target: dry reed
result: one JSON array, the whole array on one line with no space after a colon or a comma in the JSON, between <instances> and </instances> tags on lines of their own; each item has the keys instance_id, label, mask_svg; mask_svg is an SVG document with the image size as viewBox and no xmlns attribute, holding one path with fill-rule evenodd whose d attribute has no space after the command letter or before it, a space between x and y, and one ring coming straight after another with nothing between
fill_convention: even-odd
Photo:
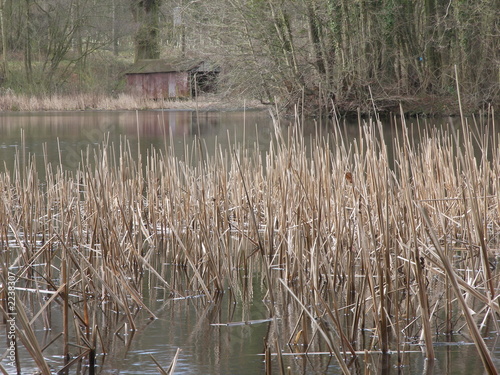
<instances>
[{"instance_id":1,"label":"dry reed","mask_svg":"<svg viewBox=\"0 0 500 375\"><path fill-rule=\"evenodd\" d=\"M134 96L124 93L114 96L107 95L96 93L84 93L72 95L57 95L35 96L19 94L9 91L0 94L0 111L71 111L94 110L131 110L158 109L197 110L224 110L238 108L265 108L262 104L257 101L246 101L232 98L222 98L212 95L206 94L196 99L178 100L156 100L139 96Z\"/></svg>"},{"instance_id":2,"label":"dry reed","mask_svg":"<svg viewBox=\"0 0 500 375\"><path fill-rule=\"evenodd\" d=\"M472 336L488 373L497 373L479 330L480 324L498 314L498 273L493 269L499 245L499 181L500 149L483 139L474 145L474 129L464 122L461 129L421 127L420 143L414 142L403 117L393 144L386 144L381 123L371 121L360 125L357 140L346 143L339 123L334 123L332 133L306 144L299 125L287 128L276 122L274 140L264 157L259 149L232 145L234 153L216 147L217 153L209 155L200 139L185 151L184 158L177 158L167 142L164 150L149 150L145 159L133 160L128 142L110 146L105 140L99 149L83 152L78 170L69 171L46 161L44 177L35 168L35 157L19 150L14 170L0 173L0 241L4 249L0 256L2 292L6 287L5 269L16 274L16 297L29 313L18 325L21 341L43 371L47 372L42 351L28 327L36 322L51 326L50 306L60 304L64 313L63 334L55 339L64 347L65 369L86 358L89 367L95 366L95 353L109 350L98 327L113 327L106 334L117 334L126 329L138 330L137 316L157 317L144 300L144 283L162 288L171 299L203 295L205 303L217 303L230 285L229 298L251 298L249 278L260 277L266 287L271 329L264 346L267 373L272 371L273 352L278 354L279 372L286 371L281 353L333 353L343 372L349 373L361 354L398 352L399 364L410 350L407 342L416 338L430 361L434 358L433 343L436 333L450 334L462 327ZM78 351L73 362L69 357L69 346ZM172 370L180 352L175 353ZM370 340L363 333L372 332Z\"/></svg>"}]
</instances>

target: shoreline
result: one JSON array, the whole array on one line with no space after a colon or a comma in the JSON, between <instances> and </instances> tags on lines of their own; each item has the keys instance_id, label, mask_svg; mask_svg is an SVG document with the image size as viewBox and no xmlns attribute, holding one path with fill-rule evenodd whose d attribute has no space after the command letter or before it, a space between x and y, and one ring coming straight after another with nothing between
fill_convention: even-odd
<instances>
[{"instance_id":1,"label":"shoreline","mask_svg":"<svg viewBox=\"0 0 500 375\"><path fill-rule=\"evenodd\" d=\"M86 94L39 96L31 96L7 92L0 96L0 112L40 112L59 111L63 112L80 111L115 111L146 110L209 111L229 111L264 110L276 107L273 105L263 104L257 100L250 100L239 98L226 99L216 95L205 95L196 100L190 99L168 100L157 100L123 94L112 96L101 94ZM447 116L460 116L459 102L456 98L433 96L425 97L397 97L376 99L372 102L363 103L341 102L335 103L335 112L343 117L371 116L376 111L380 116L399 114L402 107L406 116L442 117ZM485 103L481 106L471 101L462 100L463 113L467 115L489 111L492 103ZM311 110L308 115L315 118L316 111Z\"/></svg>"},{"instance_id":2,"label":"shoreline","mask_svg":"<svg viewBox=\"0 0 500 375\"><path fill-rule=\"evenodd\" d=\"M254 100L235 99L231 100L223 99L213 96L207 96L201 97L197 100L188 99L186 100L157 100L131 96L126 94L120 94L116 96L93 94L55 95L43 97L23 95L19 94L8 93L0 96L0 112L37 112L60 111L98 111L159 110L212 111L258 110L264 110L269 107Z\"/></svg>"}]
</instances>

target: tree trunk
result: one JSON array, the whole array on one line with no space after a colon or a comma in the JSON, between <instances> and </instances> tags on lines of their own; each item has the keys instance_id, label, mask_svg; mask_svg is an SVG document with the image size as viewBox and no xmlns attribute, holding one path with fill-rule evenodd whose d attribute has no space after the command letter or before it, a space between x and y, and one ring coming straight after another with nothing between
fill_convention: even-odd
<instances>
[{"instance_id":1,"label":"tree trunk","mask_svg":"<svg viewBox=\"0 0 500 375\"><path fill-rule=\"evenodd\" d=\"M117 22L116 15L117 9L116 0L112 0L112 44L113 54L114 56L118 56L119 52L118 47L118 43Z\"/></svg>"},{"instance_id":2,"label":"tree trunk","mask_svg":"<svg viewBox=\"0 0 500 375\"><path fill-rule=\"evenodd\" d=\"M31 85L33 78L32 57L31 44L31 14L30 10L31 4L31 0L26 0L26 23L24 57L24 62L27 81L28 85Z\"/></svg>"},{"instance_id":3,"label":"tree trunk","mask_svg":"<svg viewBox=\"0 0 500 375\"><path fill-rule=\"evenodd\" d=\"M309 38L313 56L315 66L320 76L324 76L326 72L325 63L323 59L321 44L321 40L320 36L321 32L316 15L316 11L313 4L311 3L307 5L308 14Z\"/></svg>"},{"instance_id":4,"label":"tree trunk","mask_svg":"<svg viewBox=\"0 0 500 375\"><path fill-rule=\"evenodd\" d=\"M139 25L138 29L135 36L135 61L143 59L158 59L160 55L159 28L159 10L162 0L133 0L132 5L132 10L134 19Z\"/></svg>"},{"instance_id":5,"label":"tree trunk","mask_svg":"<svg viewBox=\"0 0 500 375\"><path fill-rule=\"evenodd\" d=\"M425 35L426 40L425 47L426 45L425 54L425 65L427 72L426 77L428 78L424 88L430 91L434 91L436 88L437 79L440 75L440 58L439 53L436 47L437 43L436 36L434 35L437 29L437 13L435 0L426 0L424 5L425 19Z\"/></svg>"},{"instance_id":6,"label":"tree trunk","mask_svg":"<svg viewBox=\"0 0 500 375\"><path fill-rule=\"evenodd\" d=\"M4 8L5 4L5 0L0 0L0 30L1 40L2 54L2 58L0 72L0 81L7 79L7 47L5 31Z\"/></svg>"}]
</instances>

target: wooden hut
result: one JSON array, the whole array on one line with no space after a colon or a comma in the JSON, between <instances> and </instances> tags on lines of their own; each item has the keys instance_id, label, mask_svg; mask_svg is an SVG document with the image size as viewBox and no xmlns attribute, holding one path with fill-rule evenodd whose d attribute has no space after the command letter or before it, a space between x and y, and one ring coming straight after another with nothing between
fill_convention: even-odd
<instances>
[{"instance_id":1,"label":"wooden hut","mask_svg":"<svg viewBox=\"0 0 500 375\"><path fill-rule=\"evenodd\" d=\"M215 81L219 70L203 60L174 60L156 59L154 60L139 60L125 73L127 82L127 91L133 95L157 99L168 98L190 98L194 96L196 91L199 93L204 92L214 92L215 88Z\"/></svg>"}]
</instances>

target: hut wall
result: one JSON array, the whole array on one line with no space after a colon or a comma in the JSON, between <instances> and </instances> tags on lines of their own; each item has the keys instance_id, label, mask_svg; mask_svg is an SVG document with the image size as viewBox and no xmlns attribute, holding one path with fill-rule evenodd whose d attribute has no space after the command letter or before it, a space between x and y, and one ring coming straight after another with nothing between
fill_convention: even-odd
<instances>
[{"instance_id":1,"label":"hut wall","mask_svg":"<svg viewBox=\"0 0 500 375\"><path fill-rule=\"evenodd\" d=\"M127 74L127 84L129 88L129 92L133 95L138 96L143 96L156 99L182 97L190 97L190 86L187 72L169 72L165 73L143 73Z\"/></svg>"}]
</instances>

